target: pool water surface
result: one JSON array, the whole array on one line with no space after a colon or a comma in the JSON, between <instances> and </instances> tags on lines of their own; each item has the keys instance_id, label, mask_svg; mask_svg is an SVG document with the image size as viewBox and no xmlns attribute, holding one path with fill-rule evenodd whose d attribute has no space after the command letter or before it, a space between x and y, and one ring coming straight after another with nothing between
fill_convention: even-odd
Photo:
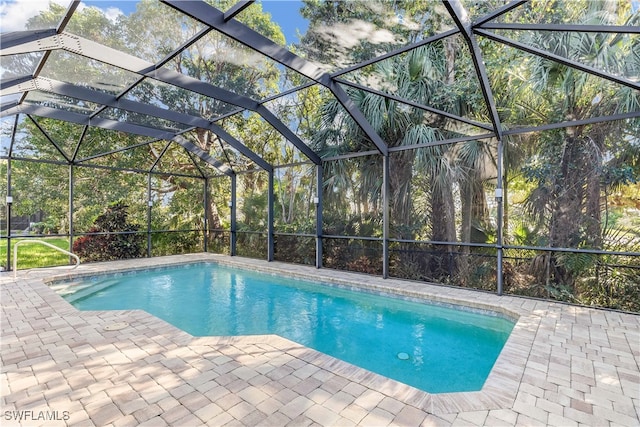
<instances>
[{"instance_id":1,"label":"pool water surface","mask_svg":"<svg viewBox=\"0 0 640 427\"><path fill-rule=\"evenodd\" d=\"M513 321L499 315L391 297L219 265L214 263L199 263L192 265L151 270L116 276L96 276L81 282L52 285L62 296L80 310L119 310L142 309L195 336L230 336L276 334L342 360L431 393L477 391L481 389L514 325Z\"/></svg>"}]
</instances>

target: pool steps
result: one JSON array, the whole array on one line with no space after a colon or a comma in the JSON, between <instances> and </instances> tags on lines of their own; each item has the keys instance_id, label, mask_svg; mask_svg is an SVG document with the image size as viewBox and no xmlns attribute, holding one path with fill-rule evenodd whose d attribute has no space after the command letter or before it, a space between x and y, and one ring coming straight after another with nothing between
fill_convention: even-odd
<instances>
[{"instance_id":1,"label":"pool steps","mask_svg":"<svg viewBox=\"0 0 640 427\"><path fill-rule=\"evenodd\" d=\"M80 300L119 283L119 279L115 279L105 280L98 283L93 281L77 282L68 282L52 285L50 287L70 303Z\"/></svg>"}]
</instances>

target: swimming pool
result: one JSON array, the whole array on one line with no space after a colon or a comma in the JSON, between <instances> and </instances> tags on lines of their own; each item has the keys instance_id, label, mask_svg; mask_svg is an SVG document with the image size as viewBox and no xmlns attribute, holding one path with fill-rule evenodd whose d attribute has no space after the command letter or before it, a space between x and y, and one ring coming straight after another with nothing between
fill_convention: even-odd
<instances>
[{"instance_id":1,"label":"swimming pool","mask_svg":"<svg viewBox=\"0 0 640 427\"><path fill-rule=\"evenodd\" d=\"M496 315L361 292L294 279L227 267L211 263L200 263L187 266L151 270L116 276L97 276L80 283L53 285L55 289L77 308L83 310L142 309L196 336L216 336L266 334L276 334L348 362L431 393L470 391L480 390L514 325L509 319Z\"/></svg>"}]
</instances>

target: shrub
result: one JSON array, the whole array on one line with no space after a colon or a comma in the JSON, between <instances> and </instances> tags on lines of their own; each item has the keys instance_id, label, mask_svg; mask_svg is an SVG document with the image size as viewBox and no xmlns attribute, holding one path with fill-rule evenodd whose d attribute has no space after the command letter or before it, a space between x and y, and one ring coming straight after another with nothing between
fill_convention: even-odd
<instances>
[{"instance_id":1,"label":"shrub","mask_svg":"<svg viewBox=\"0 0 640 427\"><path fill-rule=\"evenodd\" d=\"M84 262L113 260L143 257L144 245L144 236L137 234L139 226L128 221L127 206L122 202L118 202L109 206L104 213L97 217L88 233L105 233L103 234L89 234L79 238L73 243L73 250Z\"/></svg>"}]
</instances>

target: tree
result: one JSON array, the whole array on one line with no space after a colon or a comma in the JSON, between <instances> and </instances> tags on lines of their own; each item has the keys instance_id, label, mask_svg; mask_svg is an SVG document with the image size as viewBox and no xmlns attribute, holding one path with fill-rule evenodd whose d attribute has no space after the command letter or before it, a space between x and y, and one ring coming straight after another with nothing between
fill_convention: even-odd
<instances>
[{"instance_id":1,"label":"tree","mask_svg":"<svg viewBox=\"0 0 640 427\"><path fill-rule=\"evenodd\" d=\"M633 152L638 124L632 121L606 122L589 125L570 126L560 130L539 133L528 140L528 144L533 144L534 162L522 167L523 175L536 185L527 200L528 210L539 225L548 230L547 243L550 247L604 249L606 244L603 213L607 211L605 196L611 189L638 179L623 159ZM520 56L515 57L521 71L511 86L505 89L517 93L518 104L511 109L512 119L522 121L533 118L547 122L561 122L635 111L640 108L640 95L637 90L602 79L571 67L538 57ZM640 57L632 53L636 42L626 37L615 35L567 32L533 32L520 34L521 41L571 59L624 76L634 75L640 66ZM604 25L622 24L611 20L625 13L609 13L610 4L586 1L583 8L557 3L556 13L584 23ZM553 283L567 285L572 289L581 271L571 266L568 256L553 257L548 255L543 269L538 273L548 285Z\"/></svg>"},{"instance_id":2,"label":"tree","mask_svg":"<svg viewBox=\"0 0 640 427\"><path fill-rule=\"evenodd\" d=\"M356 105L389 147L408 147L421 144L423 148L398 151L390 155L389 188L393 233L399 239L412 239L424 233L424 223L429 224L427 239L438 242L453 242L457 241L456 202L454 187L457 182L463 183L464 202L463 223L467 225L462 236L471 242L471 225L485 224L488 213L481 182L489 177L483 172L484 164L493 160L493 150L486 144L475 142L457 145L437 144L440 140L461 135L458 130L465 127L441 115L429 113L395 100L364 91L348 88L348 92ZM420 47L362 70L352 78L363 84L374 82L382 90L406 99L462 116L482 117L484 113L477 105L477 88L461 77L468 73L471 63L455 52L458 41L454 39ZM323 130L316 134L316 149L324 155L370 149L371 144L357 124L342 111L335 100L330 100L324 108ZM369 210L376 214L381 208L381 190L380 169L367 157L352 160L354 169L334 168L327 171L330 186L350 185L349 176L357 177L360 187L357 207L369 200ZM425 194L426 204L419 209L415 204L418 191ZM340 190L336 193L346 196L357 192ZM481 209L471 210L473 204L480 205ZM454 249L449 246L440 248L450 252Z\"/></svg>"},{"instance_id":3,"label":"tree","mask_svg":"<svg viewBox=\"0 0 640 427\"><path fill-rule=\"evenodd\" d=\"M204 202L204 178L220 174L174 143L165 151L165 143L147 143L129 135L97 128L90 128L77 150L77 160L87 167L116 166L125 170L146 168L162 171L162 164L174 163L170 173L154 175L152 193L156 200L171 200L171 204L156 203L153 207L155 227L181 229L185 226L203 228L203 220L194 221L192 207ZM199 31L201 27L197 22L156 1L145 0L137 4L137 10L129 16L121 15L115 21L108 19L98 8L90 7L77 10L67 25L66 31L133 54L152 62L157 62ZM274 63L216 32L211 32L206 38L169 61L165 66L220 87L258 99L275 92L281 80L281 73ZM96 172L85 174L76 166L74 219L77 230L88 230L90 223L88 219L96 216L95 207L121 199L126 200L140 219L146 216L146 177L144 173L131 172L110 174L104 169L92 169ZM125 95L129 99L182 111L210 119L237 108L148 78ZM131 82L132 76L114 68L93 67L90 62L72 53L61 51L55 58L55 66L47 67L40 75L91 87L117 94ZM276 41L284 41L282 33L257 4L236 17ZM66 162L39 129L28 121L23 129L39 157ZM208 130L198 129L185 136L207 152L223 161L231 150L225 146L221 151L216 148L223 143ZM155 121L151 122L124 110L109 109L100 114L112 119L180 129L185 125ZM49 9L31 20L30 25L40 28L56 26L65 9L53 2ZM210 197L208 224L210 228L219 229L222 225L220 198ZM28 176L38 175L32 171L23 174L18 170L13 184L16 191L29 186L39 188L28 181ZM211 179L210 192L227 193L225 179ZM66 127L73 136L74 125L51 121L45 126L48 130ZM38 206L46 206L46 187L53 182L45 177ZM67 155L72 158L81 134L68 147ZM229 1L213 2L216 7L225 10L235 2ZM56 214L65 216L68 209L58 200ZM69 108L84 108L85 103L69 99ZM45 172L46 164L25 163L25 167L36 168ZM62 146L63 131L55 132L52 139ZM252 131L262 133L272 128L264 123L259 123L260 128ZM167 209L173 211L172 215L154 214ZM136 148L109 154L113 149ZM194 176L201 179L184 179L178 175ZM176 192L182 192L190 197L175 197ZM243 169L251 162L242 157ZM67 191L55 192L64 199ZM82 199L85 195L91 199L85 204ZM18 209L29 210L24 203ZM102 189L99 193L94 192L97 185ZM89 192L82 191L86 182ZM113 82L109 88L103 82Z\"/></svg>"},{"instance_id":4,"label":"tree","mask_svg":"<svg viewBox=\"0 0 640 427\"><path fill-rule=\"evenodd\" d=\"M282 75L275 63L219 33L211 32L184 52L170 60L166 67L211 84L255 99L261 99L277 90ZM159 2L146 0L140 3L136 12L124 22L128 41L133 48L153 54L158 51L168 53L183 42L185 37L181 30L193 35L200 29L197 23L177 13L166 14L167 8ZM132 91L131 95L143 102L159 103L177 111L183 111L209 119L228 113L237 108L214 99L196 95L178 88L148 80ZM239 157L215 135L205 128L184 135L203 150L224 162L228 158L235 158L240 164L232 165L241 170L251 166L248 159ZM284 43L284 37L279 27L270 20L268 14L264 13L260 4L254 4L236 18L278 43ZM256 121L251 133L239 133L239 139L253 150L261 154L260 146L262 142L258 137L274 130L262 121ZM223 223L220 213L221 207L217 198L210 197L207 211L209 228L220 229ZM225 180L212 179L209 186L212 193L224 191ZM220 10L226 10L236 2L223 0L211 3ZM203 203L203 192L194 191L195 203ZM168 174L170 185L165 187L171 189L176 187L177 180ZM194 166L185 166L191 174L196 173ZM176 21L180 23L181 31L176 31ZM243 117L239 115L233 122L242 121ZM146 33L146 37L140 37L141 28ZM183 181L179 184L184 187L187 183Z\"/></svg>"},{"instance_id":5,"label":"tree","mask_svg":"<svg viewBox=\"0 0 640 427\"><path fill-rule=\"evenodd\" d=\"M400 0L392 2L377 0L363 2L347 1L304 0L304 5L300 11L301 15L309 21L309 27L297 48L304 56L332 68L340 68L364 61L388 52L396 48L439 33L447 24L448 19L444 6L429 0Z\"/></svg>"}]
</instances>

